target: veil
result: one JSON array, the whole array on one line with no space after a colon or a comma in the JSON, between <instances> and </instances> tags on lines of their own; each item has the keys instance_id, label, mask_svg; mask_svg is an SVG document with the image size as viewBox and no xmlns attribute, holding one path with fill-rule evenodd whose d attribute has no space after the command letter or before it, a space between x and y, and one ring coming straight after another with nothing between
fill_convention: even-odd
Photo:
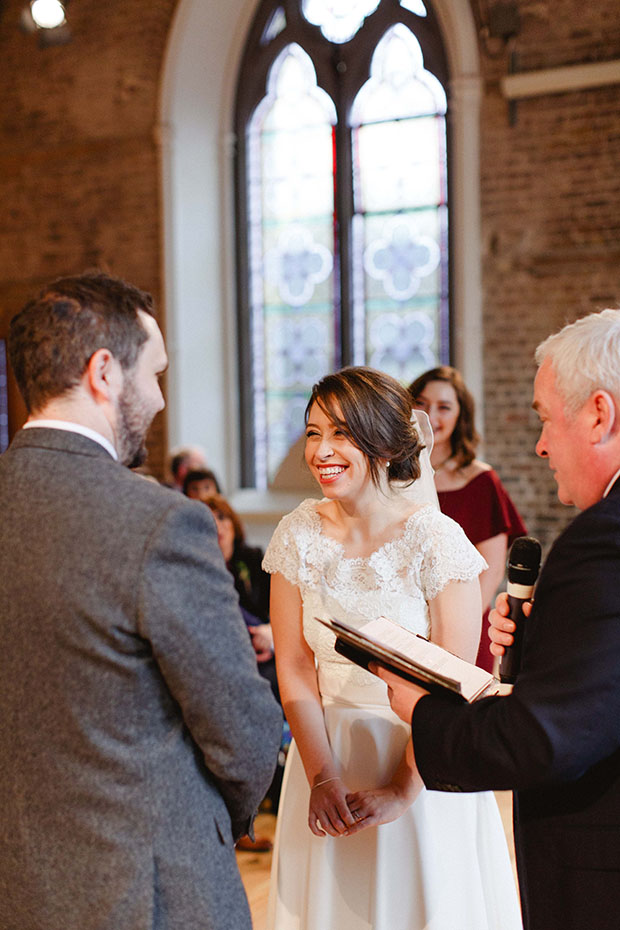
<instances>
[{"instance_id":1,"label":"veil","mask_svg":"<svg viewBox=\"0 0 620 930\"><path fill-rule=\"evenodd\" d=\"M428 415L422 410L412 409L411 420L415 425L416 430L425 447L420 454L421 473L419 478L409 485L401 485L400 492L409 500L419 504L431 504L439 510L439 504L433 476L434 472L430 462L430 455L434 442L432 429Z\"/></svg>"}]
</instances>

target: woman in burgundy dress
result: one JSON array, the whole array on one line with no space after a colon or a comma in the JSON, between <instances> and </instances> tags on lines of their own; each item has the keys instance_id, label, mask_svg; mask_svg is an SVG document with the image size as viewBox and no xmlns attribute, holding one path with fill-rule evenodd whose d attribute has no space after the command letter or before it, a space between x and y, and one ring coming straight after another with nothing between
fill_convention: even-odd
<instances>
[{"instance_id":1,"label":"woman in burgundy dress","mask_svg":"<svg viewBox=\"0 0 620 930\"><path fill-rule=\"evenodd\" d=\"M468 537L485 559L489 567L480 577L483 607L482 635L476 664L490 672L493 668L493 657L490 653L487 634L489 609L505 572L507 549L514 539L527 533L525 525L498 476L491 466L475 457L476 449L480 439L474 424L474 400L457 369L441 365L422 374L409 387L414 405L429 415L434 435L434 445L431 458L441 510L460 524Z\"/></svg>"}]
</instances>

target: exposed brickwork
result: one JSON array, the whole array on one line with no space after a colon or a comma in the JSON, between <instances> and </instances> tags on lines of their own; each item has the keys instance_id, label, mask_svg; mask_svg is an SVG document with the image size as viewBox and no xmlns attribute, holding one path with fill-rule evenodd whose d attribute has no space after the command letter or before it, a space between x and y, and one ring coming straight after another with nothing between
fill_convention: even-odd
<instances>
[{"instance_id":1,"label":"exposed brickwork","mask_svg":"<svg viewBox=\"0 0 620 930\"><path fill-rule=\"evenodd\" d=\"M83 0L70 6L73 43L44 50L17 26L24 0L4 0L0 24L0 332L25 299L52 276L96 265L126 277L161 298L161 213L158 152L154 132L163 55L176 0ZM532 531L547 545L570 515L556 500L555 484L544 464L533 457L538 424L530 406L534 348L549 332L587 312L620 303L620 86L543 97L517 102L511 126L508 104L499 91L499 78L508 72L508 59L497 40L480 46L485 89L482 112L482 224L485 372L485 456L498 468ZM582 0L518 0L522 29L513 46L515 66L522 71L620 58L620 9L616 0L584 4ZM152 463L160 473L165 451L163 418L151 437ZM480 11L489 5L477 1L471 5L481 27Z\"/></svg>"},{"instance_id":2,"label":"exposed brickwork","mask_svg":"<svg viewBox=\"0 0 620 930\"><path fill-rule=\"evenodd\" d=\"M573 513L557 502L555 482L545 464L532 456L538 430L536 415L530 410L534 347L552 331L588 312L620 304L620 85L517 101L511 126L508 105L500 93L496 79L507 69L506 59L490 59L483 52L482 61L487 82L482 117L482 223L485 371L485 454L498 468L525 517L530 529L547 547ZM515 41L514 50L518 69L536 69L620 58L620 10L614 0L601 0L588 6L574 0L521 4L522 31Z\"/></svg>"},{"instance_id":3,"label":"exposed brickwork","mask_svg":"<svg viewBox=\"0 0 620 930\"><path fill-rule=\"evenodd\" d=\"M70 5L72 43L40 49L36 37L20 30L18 23L24 0L5 0L0 21L0 246L0 333L25 300L52 277L96 267L115 273L150 291L160 305L161 277L159 158L155 137L160 75L165 44L176 0L109 0L104 4L86 0ZM160 416L151 433L151 465L162 474L166 442L165 419Z\"/></svg>"}]
</instances>

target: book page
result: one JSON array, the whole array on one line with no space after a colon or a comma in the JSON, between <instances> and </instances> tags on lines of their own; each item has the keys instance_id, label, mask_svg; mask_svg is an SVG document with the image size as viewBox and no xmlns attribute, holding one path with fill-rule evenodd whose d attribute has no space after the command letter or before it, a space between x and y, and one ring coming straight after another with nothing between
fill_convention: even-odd
<instances>
[{"instance_id":1,"label":"book page","mask_svg":"<svg viewBox=\"0 0 620 930\"><path fill-rule=\"evenodd\" d=\"M493 680L493 676L484 670L454 655L435 643L430 642L384 617L380 617L359 626L359 631L369 638L435 673L460 682L461 692L466 700L470 700L483 690Z\"/></svg>"}]
</instances>

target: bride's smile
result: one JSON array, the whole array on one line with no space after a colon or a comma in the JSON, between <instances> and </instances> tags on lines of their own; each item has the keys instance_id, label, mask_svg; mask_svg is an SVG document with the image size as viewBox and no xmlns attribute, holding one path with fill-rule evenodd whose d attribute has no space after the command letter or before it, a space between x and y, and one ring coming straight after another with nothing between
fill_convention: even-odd
<instances>
[{"instance_id":1,"label":"bride's smile","mask_svg":"<svg viewBox=\"0 0 620 930\"><path fill-rule=\"evenodd\" d=\"M306 429L305 459L312 474L328 497L348 498L357 497L366 489L371 482L367 456L353 443L345 430L328 416L317 402L311 408ZM340 410L336 408L335 413L337 417L341 415Z\"/></svg>"}]
</instances>

